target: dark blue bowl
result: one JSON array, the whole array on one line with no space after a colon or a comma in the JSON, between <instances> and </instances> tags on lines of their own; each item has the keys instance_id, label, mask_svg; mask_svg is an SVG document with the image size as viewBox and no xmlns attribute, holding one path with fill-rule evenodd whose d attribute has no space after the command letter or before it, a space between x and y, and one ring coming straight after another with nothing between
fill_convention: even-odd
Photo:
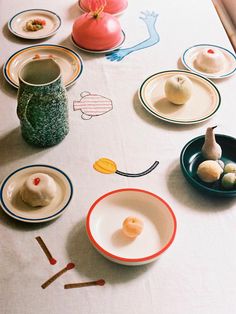
<instances>
[{"instance_id":1,"label":"dark blue bowl","mask_svg":"<svg viewBox=\"0 0 236 314\"><path fill-rule=\"evenodd\" d=\"M197 169L200 163L205 160L201 153L201 149L203 145L205 136L200 136L193 139L186 144L183 148L181 152L180 159L180 163L182 171L185 177L190 184L201 192L208 193L206 194L222 197L236 197L236 187L231 190L226 190L220 185L220 180L216 182L212 183L206 183L200 180L200 179L197 175ZM236 163L236 139L232 137L219 134L215 135L217 143L221 146L222 150L222 156L221 160L226 164L230 162Z\"/></svg>"}]
</instances>

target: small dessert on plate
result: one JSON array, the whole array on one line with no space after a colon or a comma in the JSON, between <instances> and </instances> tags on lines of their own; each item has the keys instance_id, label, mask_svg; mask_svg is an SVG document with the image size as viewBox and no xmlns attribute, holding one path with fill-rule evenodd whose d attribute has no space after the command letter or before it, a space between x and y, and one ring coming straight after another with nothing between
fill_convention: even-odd
<instances>
[{"instance_id":1,"label":"small dessert on plate","mask_svg":"<svg viewBox=\"0 0 236 314\"><path fill-rule=\"evenodd\" d=\"M209 73L215 73L223 69L224 68L225 58L223 53L219 50L215 48L205 48L201 50L197 53L196 60L196 65L201 71Z\"/></svg>"},{"instance_id":2,"label":"small dessert on plate","mask_svg":"<svg viewBox=\"0 0 236 314\"><path fill-rule=\"evenodd\" d=\"M31 19L26 22L25 29L27 31L37 31L41 29L43 29L46 24L46 21L42 19Z\"/></svg>"},{"instance_id":3,"label":"small dessert on plate","mask_svg":"<svg viewBox=\"0 0 236 314\"><path fill-rule=\"evenodd\" d=\"M236 57L234 53L227 49L223 47L211 44L197 44L186 49L181 57L182 62L185 67L189 70L205 76L209 78L218 79L226 78L236 73Z\"/></svg>"},{"instance_id":4,"label":"small dessert on plate","mask_svg":"<svg viewBox=\"0 0 236 314\"><path fill-rule=\"evenodd\" d=\"M26 180L20 190L20 194L23 201L32 207L43 206L49 205L54 198L56 194L57 190L56 184L53 178L50 176L46 174L42 173L36 173L31 175L26 179Z\"/></svg>"}]
</instances>

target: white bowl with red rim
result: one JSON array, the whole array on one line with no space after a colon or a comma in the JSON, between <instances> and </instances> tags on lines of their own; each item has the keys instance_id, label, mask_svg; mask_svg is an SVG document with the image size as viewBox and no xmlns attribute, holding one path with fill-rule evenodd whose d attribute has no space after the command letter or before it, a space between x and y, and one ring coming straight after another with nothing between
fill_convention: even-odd
<instances>
[{"instance_id":1,"label":"white bowl with red rim","mask_svg":"<svg viewBox=\"0 0 236 314\"><path fill-rule=\"evenodd\" d=\"M175 214L169 205L160 197L151 192L139 189L129 188L125 188L112 191L102 196L93 203L87 215L86 222L86 228L89 239L94 247L105 257L110 260L117 263L130 266L143 265L154 261L162 255L170 246L173 242L175 237L177 224ZM130 238L126 236L122 230L123 221L130 216L140 219L143 223L143 229L140 235L135 238Z\"/></svg>"}]
</instances>

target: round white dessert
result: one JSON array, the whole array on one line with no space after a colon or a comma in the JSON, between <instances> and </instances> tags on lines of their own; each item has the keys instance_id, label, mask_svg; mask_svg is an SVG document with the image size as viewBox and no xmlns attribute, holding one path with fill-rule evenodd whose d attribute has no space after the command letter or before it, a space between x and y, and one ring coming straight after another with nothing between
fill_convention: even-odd
<instances>
[{"instance_id":1,"label":"round white dessert","mask_svg":"<svg viewBox=\"0 0 236 314\"><path fill-rule=\"evenodd\" d=\"M200 51L196 57L196 65L201 71L209 73L214 73L220 71L224 66L224 58L225 58L222 52L216 49L212 49L206 48Z\"/></svg>"},{"instance_id":2,"label":"round white dessert","mask_svg":"<svg viewBox=\"0 0 236 314\"><path fill-rule=\"evenodd\" d=\"M24 183L20 191L20 194L23 201L31 206L35 207L40 206L44 206L48 205L52 201L56 194L57 187L55 182L53 178L46 174L40 173L36 173L29 176Z\"/></svg>"},{"instance_id":3,"label":"round white dessert","mask_svg":"<svg viewBox=\"0 0 236 314\"><path fill-rule=\"evenodd\" d=\"M187 102L187 100L191 97L192 91L192 83L190 79L187 76L178 74L173 76L172 76L166 80L164 88L165 94L167 99L172 103L177 105L181 105Z\"/></svg>"}]
</instances>

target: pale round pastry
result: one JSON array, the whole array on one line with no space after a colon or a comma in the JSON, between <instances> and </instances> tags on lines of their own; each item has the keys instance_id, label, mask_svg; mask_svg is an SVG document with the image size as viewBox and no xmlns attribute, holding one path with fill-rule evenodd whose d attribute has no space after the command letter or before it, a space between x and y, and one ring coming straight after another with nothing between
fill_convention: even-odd
<instances>
[{"instance_id":1,"label":"pale round pastry","mask_svg":"<svg viewBox=\"0 0 236 314\"><path fill-rule=\"evenodd\" d=\"M42 173L36 173L29 176L24 183L20 191L20 194L23 201L31 206L35 207L40 206L45 206L50 204L50 203L56 195L57 187L55 182L53 178L46 174Z\"/></svg>"},{"instance_id":2,"label":"pale round pastry","mask_svg":"<svg viewBox=\"0 0 236 314\"><path fill-rule=\"evenodd\" d=\"M234 163L229 163L225 165L224 172L227 173L236 173L236 164Z\"/></svg>"},{"instance_id":3,"label":"pale round pastry","mask_svg":"<svg viewBox=\"0 0 236 314\"><path fill-rule=\"evenodd\" d=\"M226 189L232 189L234 186L236 182L236 174L234 173L226 173L222 178L221 182L222 186Z\"/></svg>"},{"instance_id":4,"label":"pale round pastry","mask_svg":"<svg viewBox=\"0 0 236 314\"><path fill-rule=\"evenodd\" d=\"M223 172L223 170L217 161L211 160L207 160L203 162L198 166L197 173L198 177L203 181L209 183L215 182L215 181L219 180L220 177Z\"/></svg>"},{"instance_id":5,"label":"pale round pastry","mask_svg":"<svg viewBox=\"0 0 236 314\"><path fill-rule=\"evenodd\" d=\"M214 48L208 49L210 48L205 48L200 51L196 57L196 65L201 71L209 73L214 73L219 71L223 69L224 67L225 58L223 53L221 51Z\"/></svg>"},{"instance_id":6,"label":"pale round pastry","mask_svg":"<svg viewBox=\"0 0 236 314\"><path fill-rule=\"evenodd\" d=\"M164 87L166 98L172 103L177 105L181 105L187 102L187 100L191 97L192 91L192 83L190 79L187 76L178 74L178 75L171 76L171 77L167 79Z\"/></svg>"},{"instance_id":7,"label":"pale round pastry","mask_svg":"<svg viewBox=\"0 0 236 314\"><path fill-rule=\"evenodd\" d=\"M123 223L122 230L126 236L131 237L129 238L134 238L136 237L142 232L143 228L143 221L136 217L130 217L132 216L128 217L123 221Z\"/></svg>"}]
</instances>

